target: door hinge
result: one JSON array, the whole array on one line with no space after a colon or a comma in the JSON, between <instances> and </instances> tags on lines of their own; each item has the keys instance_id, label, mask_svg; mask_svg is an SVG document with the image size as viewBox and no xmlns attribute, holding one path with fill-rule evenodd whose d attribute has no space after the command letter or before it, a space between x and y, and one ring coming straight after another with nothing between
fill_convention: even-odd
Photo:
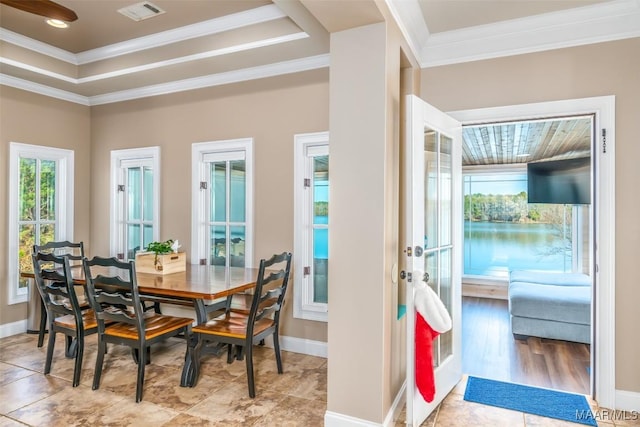
<instances>
[{"instance_id":1,"label":"door hinge","mask_svg":"<svg viewBox=\"0 0 640 427\"><path fill-rule=\"evenodd\" d=\"M202 181L201 183L200 181L199 189L202 190L206 190L208 186L206 181Z\"/></svg>"},{"instance_id":2,"label":"door hinge","mask_svg":"<svg viewBox=\"0 0 640 427\"><path fill-rule=\"evenodd\" d=\"M303 276L305 277L310 275L311 274L311 270L310 266L307 266L303 267Z\"/></svg>"},{"instance_id":3,"label":"door hinge","mask_svg":"<svg viewBox=\"0 0 640 427\"><path fill-rule=\"evenodd\" d=\"M310 188L311 186L311 180L308 178L304 178L304 180L303 184L304 188Z\"/></svg>"},{"instance_id":4,"label":"door hinge","mask_svg":"<svg viewBox=\"0 0 640 427\"><path fill-rule=\"evenodd\" d=\"M200 259L199 261L199 265L206 265L207 260L203 258L204 259Z\"/></svg>"},{"instance_id":5,"label":"door hinge","mask_svg":"<svg viewBox=\"0 0 640 427\"><path fill-rule=\"evenodd\" d=\"M603 128L602 131L602 152L605 153L607 152L606 132L606 128Z\"/></svg>"},{"instance_id":6,"label":"door hinge","mask_svg":"<svg viewBox=\"0 0 640 427\"><path fill-rule=\"evenodd\" d=\"M117 259L124 259L124 253L118 253L116 256Z\"/></svg>"},{"instance_id":7,"label":"door hinge","mask_svg":"<svg viewBox=\"0 0 640 427\"><path fill-rule=\"evenodd\" d=\"M117 185L117 191L120 192L124 192L125 190L125 186L123 185Z\"/></svg>"}]
</instances>

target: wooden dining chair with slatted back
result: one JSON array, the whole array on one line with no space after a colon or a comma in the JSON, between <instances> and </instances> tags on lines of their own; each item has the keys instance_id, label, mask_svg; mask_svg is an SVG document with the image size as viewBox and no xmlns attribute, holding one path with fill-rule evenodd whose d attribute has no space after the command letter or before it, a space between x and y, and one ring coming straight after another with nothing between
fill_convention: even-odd
<instances>
[{"instance_id":1,"label":"wooden dining chair with slatted back","mask_svg":"<svg viewBox=\"0 0 640 427\"><path fill-rule=\"evenodd\" d=\"M253 363L253 346L272 335L278 374L283 372L279 341L279 329L280 315L288 285L291 265L291 253L285 252L260 261L256 284L248 314L237 311L228 310L223 314L207 322L194 327L189 346L189 355L191 366L189 382L192 387L196 385L200 372L200 362L201 356L207 344L228 344L228 363L233 361L232 355L234 347L240 350L237 359L245 358L247 374L249 394L251 398L255 397L255 389Z\"/></svg>"},{"instance_id":2,"label":"wooden dining chair with slatted back","mask_svg":"<svg viewBox=\"0 0 640 427\"><path fill-rule=\"evenodd\" d=\"M84 336L97 332L97 324L93 310L81 310L72 276L69 258L41 252L34 252L32 256L36 286L41 296L47 316L47 325L49 332L47 352L44 373L50 373L55 343L56 333L63 333L66 338L65 354L69 357L75 357L75 362L73 378L73 387L79 386L84 350Z\"/></svg>"},{"instance_id":3,"label":"wooden dining chair with slatted back","mask_svg":"<svg viewBox=\"0 0 640 427\"><path fill-rule=\"evenodd\" d=\"M55 241L39 245L33 245L33 253L43 252L59 256L68 256L71 266L80 266L85 255L83 242ZM41 310L40 323L38 334L38 347L42 347L44 342L44 336L47 330L47 314L44 308L44 302L42 302ZM89 304L81 287L76 287L77 294L80 305L82 309L89 309Z\"/></svg>"},{"instance_id":4,"label":"wooden dining chair with slatted back","mask_svg":"<svg viewBox=\"0 0 640 427\"><path fill-rule=\"evenodd\" d=\"M182 334L189 340L193 318L176 317L145 311L139 295L134 261L124 262L111 258L94 257L91 261L85 258L84 265L88 298L96 314L98 325L98 352L94 374L93 389L99 389L107 343L129 346L134 353L134 359L138 366L136 390L136 402L142 401L145 372L145 366L148 362L149 349L153 345L170 337Z\"/></svg>"}]
</instances>

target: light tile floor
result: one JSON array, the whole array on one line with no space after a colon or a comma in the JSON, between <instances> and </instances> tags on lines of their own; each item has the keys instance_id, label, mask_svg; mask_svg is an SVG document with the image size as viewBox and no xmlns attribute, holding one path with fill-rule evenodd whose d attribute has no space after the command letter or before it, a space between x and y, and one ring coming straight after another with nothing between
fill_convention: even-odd
<instances>
[{"instance_id":1,"label":"light tile floor","mask_svg":"<svg viewBox=\"0 0 640 427\"><path fill-rule=\"evenodd\" d=\"M143 402L135 404L136 368L127 347L111 346L107 355L100 390L91 391L96 351L96 336L88 337L80 386L72 388L73 360L64 358L62 334L58 337L51 374L43 375L46 345L42 348L36 348L37 335L22 334L0 339L0 427L28 425L33 426L183 426L322 426L326 407L326 359L283 351L284 374L278 376L272 348L256 347L255 358L257 397L250 400L247 392L245 364L241 362L226 364L226 357L209 357L203 360L201 378L195 388L181 388L179 383L185 348L184 340L172 339L152 349L152 363L147 366ZM422 426L553 426L578 426L573 424L467 402L462 399L465 385L463 380ZM640 421L600 423L601 426L640 426ZM404 426L402 413L395 426Z\"/></svg>"}]
</instances>

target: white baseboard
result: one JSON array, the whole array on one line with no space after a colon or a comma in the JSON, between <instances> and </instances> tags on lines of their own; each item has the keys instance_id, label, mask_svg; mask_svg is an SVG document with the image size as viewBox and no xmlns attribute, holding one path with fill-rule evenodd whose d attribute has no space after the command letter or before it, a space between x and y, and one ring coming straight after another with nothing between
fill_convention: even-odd
<instances>
[{"instance_id":1,"label":"white baseboard","mask_svg":"<svg viewBox=\"0 0 640 427\"><path fill-rule=\"evenodd\" d=\"M324 427L383 427L383 424L373 422L349 416L343 414L327 411L326 410L324 420Z\"/></svg>"},{"instance_id":2,"label":"white baseboard","mask_svg":"<svg viewBox=\"0 0 640 427\"><path fill-rule=\"evenodd\" d=\"M312 340L301 338L285 336L280 336L280 344L281 350L304 354L314 356L326 358L328 357L328 350L326 342ZM265 340L265 345L273 348L273 339L270 337Z\"/></svg>"},{"instance_id":3,"label":"white baseboard","mask_svg":"<svg viewBox=\"0 0 640 427\"><path fill-rule=\"evenodd\" d=\"M0 338L2 338L26 332L27 328L27 319L1 325L0 326Z\"/></svg>"},{"instance_id":4,"label":"white baseboard","mask_svg":"<svg viewBox=\"0 0 640 427\"><path fill-rule=\"evenodd\" d=\"M406 384L407 386L406 379L397 394L384 422L384 427L393 427L395 424L395 420L399 417L400 413L404 407L406 399Z\"/></svg>"},{"instance_id":5,"label":"white baseboard","mask_svg":"<svg viewBox=\"0 0 640 427\"><path fill-rule=\"evenodd\" d=\"M636 419L640 419L640 393L621 390L615 390L615 402L616 410L626 411L630 411L635 412Z\"/></svg>"},{"instance_id":6,"label":"white baseboard","mask_svg":"<svg viewBox=\"0 0 640 427\"><path fill-rule=\"evenodd\" d=\"M406 386L406 381L401 387L396 396L382 424L369 421L330 411L325 411L324 426L327 427L393 427L395 424L395 420L399 415L403 408L406 396L405 392Z\"/></svg>"}]
</instances>

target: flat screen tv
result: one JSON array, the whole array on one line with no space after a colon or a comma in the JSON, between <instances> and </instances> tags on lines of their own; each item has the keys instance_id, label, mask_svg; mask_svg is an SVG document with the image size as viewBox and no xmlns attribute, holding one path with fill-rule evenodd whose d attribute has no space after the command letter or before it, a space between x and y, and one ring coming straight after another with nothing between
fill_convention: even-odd
<instances>
[{"instance_id":1,"label":"flat screen tv","mask_svg":"<svg viewBox=\"0 0 640 427\"><path fill-rule=\"evenodd\" d=\"M569 204L591 204L591 162L589 157L581 158L527 163L528 193L528 203Z\"/></svg>"}]
</instances>

